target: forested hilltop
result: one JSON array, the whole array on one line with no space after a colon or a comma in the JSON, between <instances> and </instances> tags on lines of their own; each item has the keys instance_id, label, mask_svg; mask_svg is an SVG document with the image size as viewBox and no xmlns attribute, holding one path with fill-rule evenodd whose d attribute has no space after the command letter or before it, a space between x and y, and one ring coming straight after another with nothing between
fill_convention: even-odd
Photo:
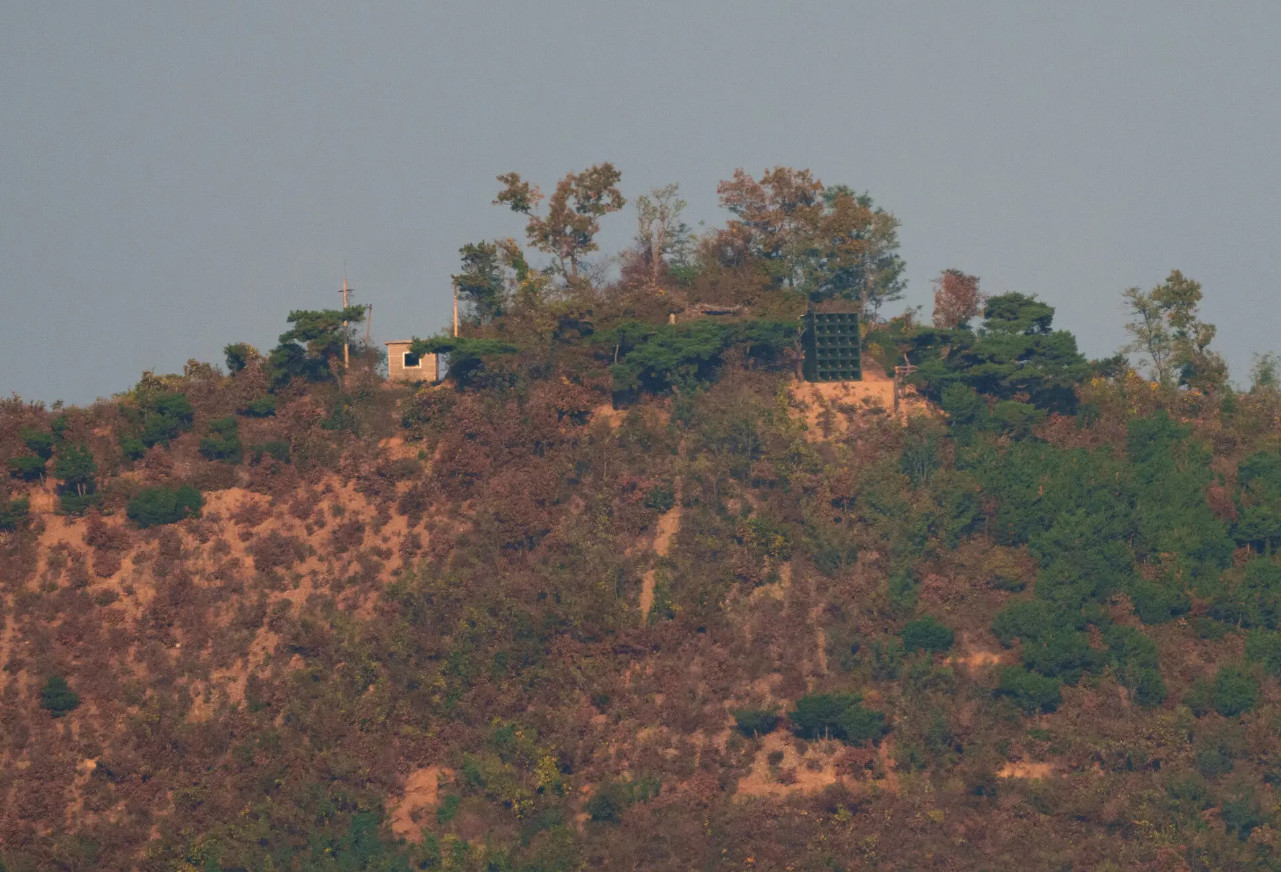
<instances>
[{"instance_id":1,"label":"forested hilltop","mask_svg":"<svg viewBox=\"0 0 1281 872\"><path fill-rule=\"evenodd\" d=\"M276 348L228 344L223 367L191 361L180 376L145 374L134 389L84 409L0 400L0 870L242 870L1063 870L1280 869L1281 693L1281 395L1274 358L1259 357L1248 389L1233 386L1199 311L1202 287L1176 270L1156 289L1123 291L1133 343L1109 360L1086 360L1048 302L1022 292L984 296L977 278L954 268L939 275L932 317L888 314L904 291L895 217L864 194L786 167L721 183L726 226L692 235L675 185L636 199L637 241L607 262L595 251L600 222L625 208L616 169L607 163L565 177L547 196L515 173L500 177L496 202L523 216L527 236L465 245L455 282L462 305L461 334L419 338L412 351L446 356L447 378L422 387L385 381L379 352L361 343L363 309L290 312ZM800 381L800 318L812 306L863 312L863 382L819 385ZM895 407L891 377L907 361L908 395Z\"/></svg>"}]
</instances>

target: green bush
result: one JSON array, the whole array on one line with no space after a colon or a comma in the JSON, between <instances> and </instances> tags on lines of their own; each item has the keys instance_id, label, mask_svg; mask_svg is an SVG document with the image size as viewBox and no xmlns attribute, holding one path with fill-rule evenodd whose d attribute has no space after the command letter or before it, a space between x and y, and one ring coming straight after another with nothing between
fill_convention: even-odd
<instances>
[{"instance_id":1,"label":"green bush","mask_svg":"<svg viewBox=\"0 0 1281 872\"><path fill-rule=\"evenodd\" d=\"M120 442L123 457L128 461L136 461L141 459L146 455L147 447L139 437L123 437Z\"/></svg>"},{"instance_id":2,"label":"green bush","mask_svg":"<svg viewBox=\"0 0 1281 872\"><path fill-rule=\"evenodd\" d=\"M850 744L861 744L878 739L887 731L884 713L863 707L859 694L811 694L797 700L796 709L788 714L794 733L805 738L835 738Z\"/></svg>"},{"instance_id":3,"label":"green bush","mask_svg":"<svg viewBox=\"0 0 1281 872\"><path fill-rule=\"evenodd\" d=\"M102 495L96 492L81 494L74 491L65 491L59 494L59 507L65 513L71 515L81 515L90 508L102 504Z\"/></svg>"},{"instance_id":4,"label":"green bush","mask_svg":"<svg viewBox=\"0 0 1281 872\"><path fill-rule=\"evenodd\" d=\"M763 363L775 362L795 342L799 325L794 322L746 320L729 323L706 318L676 325L656 325L637 322L627 322L597 337L597 341L623 357L610 367L615 391L635 390L661 394L674 387L687 390L701 383L715 380L727 351L734 346L743 347L748 357Z\"/></svg>"},{"instance_id":5,"label":"green bush","mask_svg":"<svg viewBox=\"0 0 1281 872\"><path fill-rule=\"evenodd\" d=\"M200 441L199 449L201 454L208 459L236 463L240 461L243 455L243 447L238 431L238 421L233 417L225 417L211 422L211 433Z\"/></svg>"},{"instance_id":6,"label":"green bush","mask_svg":"<svg viewBox=\"0 0 1281 872\"><path fill-rule=\"evenodd\" d=\"M452 821L456 816L462 803L462 797L457 794L447 794L436 809L436 819L439 824L446 824Z\"/></svg>"},{"instance_id":7,"label":"green bush","mask_svg":"<svg viewBox=\"0 0 1281 872\"><path fill-rule=\"evenodd\" d=\"M225 361L229 372L235 374L245 369L251 360L257 360L260 356L257 349L245 342L227 344L224 348Z\"/></svg>"},{"instance_id":8,"label":"green bush","mask_svg":"<svg viewBox=\"0 0 1281 872\"><path fill-rule=\"evenodd\" d=\"M1172 811L1187 815L1198 814L1212 805L1208 786L1203 778L1190 774L1172 778L1167 784L1166 789Z\"/></svg>"},{"instance_id":9,"label":"green bush","mask_svg":"<svg viewBox=\"0 0 1281 872\"><path fill-rule=\"evenodd\" d=\"M30 428L22 428L18 434L32 455L9 458L7 465L11 475L26 481L33 481L44 477L47 461L53 456L55 444L54 436L50 433Z\"/></svg>"},{"instance_id":10,"label":"green bush","mask_svg":"<svg viewBox=\"0 0 1281 872\"><path fill-rule=\"evenodd\" d=\"M772 558L781 561L790 560L792 553L792 545L788 528L782 523L765 515L756 515L743 522L739 537L744 544L748 544Z\"/></svg>"},{"instance_id":11,"label":"green bush","mask_svg":"<svg viewBox=\"0 0 1281 872\"><path fill-rule=\"evenodd\" d=\"M1256 629L1250 632L1246 640L1245 651L1246 655L1250 660L1260 663L1267 672L1275 676L1281 676L1281 633L1271 630Z\"/></svg>"},{"instance_id":12,"label":"green bush","mask_svg":"<svg viewBox=\"0 0 1281 872\"><path fill-rule=\"evenodd\" d=\"M7 467L11 475L24 481L35 481L44 477L46 470L46 460L42 457L31 455L23 455L10 458L7 463Z\"/></svg>"},{"instance_id":13,"label":"green bush","mask_svg":"<svg viewBox=\"0 0 1281 872\"><path fill-rule=\"evenodd\" d=\"M268 394L250 401L239 410L243 416L255 418L265 418L274 416L276 412L276 396Z\"/></svg>"},{"instance_id":14,"label":"green bush","mask_svg":"<svg viewBox=\"0 0 1281 872\"><path fill-rule=\"evenodd\" d=\"M194 418L194 411L187 397L180 392L167 392L151 397L141 405L141 440L148 448L158 444L166 443L190 427Z\"/></svg>"},{"instance_id":15,"label":"green bush","mask_svg":"<svg viewBox=\"0 0 1281 872\"><path fill-rule=\"evenodd\" d=\"M39 457L45 460L52 458L56 442L55 438L52 433L32 428L24 428L19 431L19 435L27 448Z\"/></svg>"},{"instance_id":16,"label":"green bush","mask_svg":"<svg viewBox=\"0 0 1281 872\"><path fill-rule=\"evenodd\" d=\"M55 475L63 481L60 486L61 504L64 511L73 514L81 513L90 506L100 502L100 497L96 494L98 466L87 444L63 445L54 467Z\"/></svg>"},{"instance_id":17,"label":"green bush","mask_svg":"<svg viewBox=\"0 0 1281 872\"><path fill-rule=\"evenodd\" d=\"M1002 674L999 685L995 692L997 696L1009 698L1026 713L1030 714L1040 712L1047 713L1055 711L1061 703L1061 680L1036 673L1019 666L1006 668Z\"/></svg>"},{"instance_id":18,"label":"green bush","mask_svg":"<svg viewBox=\"0 0 1281 872\"><path fill-rule=\"evenodd\" d=\"M633 804L646 802L658 794L661 784L657 779L650 777L643 777L632 780L614 781L603 783L583 807L592 820L598 822L617 823L620 819L622 812Z\"/></svg>"},{"instance_id":19,"label":"green bush","mask_svg":"<svg viewBox=\"0 0 1281 872\"><path fill-rule=\"evenodd\" d=\"M736 723L737 729L744 735L749 737L767 734L775 729L780 719L777 713L771 710L757 709L734 709L731 713Z\"/></svg>"},{"instance_id":20,"label":"green bush","mask_svg":"<svg viewBox=\"0 0 1281 872\"><path fill-rule=\"evenodd\" d=\"M1235 756L1230 748L1222 743L1216 743L1195 752L1194 760L1198 769L1202 776L1208 779L1214 779L1231 772L1234 767Z\"/></svg>"},{"instance_id":21,"label":"green bush","mask_svg":"<svg viewBox=\"0 0 1281 872\"><path fill-rule=\"evenodd\" d=\"M1260 557L1248 561L1239 572L1225 574L1213 598L1209 613L1210 617L1225 624L1238 625L1245 628L1262 627L1277 629L1281 622L1281 566L1272 557Z\"/></svg>"},{"instance_id":22,"label":"green bush","mask_svg":"<svg viewBox=\"0 0 1281 872\"><path fill-rule=\"evenodd\" d=\"M899 464L900 471L910 479L913 485L918 487L928 482L932 474L939 468L941 461L939 454L940 428L924 416L914 416L907 422Z\"/></svg>"},{"instance_id":23,"label":"green bush","mask_svg":"<svg viewBox=\"0 0 1281 872\"><path fill-rule=\"evenodd\" d=\"M1029 404L1010 400L996 402L990 420L992 425L1001 432L1020 438L1026 438L1034 427L1045 420L1047 412Z\"/></svg>"},{"instance_id":24,"label":"green bush","mask_svg":"<svg viewBox=\"0 0 1281 872\"><path fill-rule=\"evenodd\" d=\"M617 823L622 812L626 807L625 799L621 791L616 784L609 784L599 788L586 803L584 807L591 820L596 822Z\"/></svg>"},{"instance_id":25,"label":"green bush","mask_svg":"<svg viewBox=\"0 0 1281 872\"><path fill-rule=\"evenodd\" d=\"M967 385L956 382L948 385L941 391L940 404L947 414L949 427L956 428L981 426L987 413L987 406L974 389Z\"/></svg>"},{"instance_id":26,"label":"green bush","mask_svg":"<svg viewBox=\"0 0 1281 872\"><path fill-rule=\"evenodd\" d=\"M273 440L254 446L252 450L252 463L257 464L261 462L264 456L270 457L280 463L289 463L291 458L290 445L288 441Z\"/></svg>"},{"instance_id":27,"label":"green bush","mask_svg":"<svg viewBox=\"0 0 1281 872\"><path fill-rule=\"evenodd\" d=\"M1214 709L1225 717L1235 717L1252 710L1257 700L1258 688L1257 679L1243 665L1225 665L1218 670L1215 680L1212 701Z\"/></svg>"},{"instance_id":28,"label":"green bush","mask_svg":"<svg viewBox=\"0 0 1281 872\"><path fill-rule=\"evenodd\" d=\"M1252 830L1266 822L1258 801L1252 788L1247 787L1235 796L1220 803L1220 816L1228 833L1235 834L1240 841L1246 841Z\"/></svg>"},{"instance_id":29,"label":"green bush","mask_svg":"<svg viewBox=\"0 0 1281 872\"><path fill-rule=\"evenodd\" d=\"M1167 586L1146 581L1138 581L1132 587L1130 591L1135 613L1144 624L1161 624L1190 611L1190 600L1185 592L1173 589Z\"/></svg>"},{"instance_id":30,"label":"green bush","mask_svg":"<svg viewBox=\"0 0 1281 872\"><path fill-rule=\"evenodd\" d=\"M1168 693L1165 683L1158 669L1154 667L1138 667L1125 681L1126 685L1132 690L1134 701L1141 706L1150 707L1158 705L1163 702Z\"/></svg>"},{"instance_id":31,"label":"green bush","mask_svg":"<svg viewBox=\"0 0 1281 872\"><path fill-rule=\"evenodd\" d=\"M177 522L191 515L198 515L203 505L203 499L199 491L188 484L175 489L160 487L144 488L129 503L127 509L127 517L144 528Z\"/></svg>"},{"instance_id":32,"label":"green bush","mask_svg":"<svg viewBox=\"0 0 1281 872\"><path fill-rule=\"evenodd\" d=\"M41 706L50 712L51 716L55 718L62 717L80 705L80 698L68 685L65 679L59 675L52 675L48 679L41 693Z\"/></svg>"},{"instance_id":33,"label":"green bush","mask_svg":"<svg viewBox=\"0 0 1281 872\"><path fill-rule=\"evenodd\" d=\"M0 501L0 531L9 532L15 531L22 522L26 520L29 510L29 501L24 497L19 499Z\"/></svg>"},{"instance_id":34,"label":"green bush","mask_svg":"<svg viewBox=\"0 0 1281 872\"><path fill-rule=\"evenodd\" d=\"M1019 638L1040 638L1048 634L1052 628L1061 623L1052 606L1041 600L1022 600L1012 603L997 615L993 622L992 630L997 639L1005 646L1010 646Z\"/></svg>"},{"instance_id":35,"label":"green bush","mask_svg":"<svg viewBox=\"0 0 1281 872\"><path fill-rule=\"evenodd\" d=\"M1075 685L1085 672L1095 672L1101 669L1107 659L1105 653L1091 647L1089 633L1068 629L1055 629L1038 639L1023 638L1022 658L1024 665L1048 677L1058 678L1070 685Z\"/></svg>"},{"instance_id":36,"label":"green bush","mask_svg":"<svg viewBox=\"0 0 1281 872\"><path fill-rule=\"evenodd\" d=\"M912 569L906 568L892 573L887 580L887 591L891 606L899 613L908 612L914 609L916 605L920 586L919 578Z\"/></svg>"},{"instance_id":37,"label":"green bush","mask_svg":"<svg viewBox=\"0 0 1281 872\"><path fill-rule=\"evenodd\" d=\"M925 616L908 623L901 633L904 649L909 652L919 650L934 652L949 650L952 646L954 641L954 632L931 616Z\"/></svg>"},{"instance_id":38,"label":"green bush","mask_svg":"<svg viewBox=\"0 0 1281 872\"><path fill-rule=\"evenodd\" d=\"M1118 681L1132 691L1135 702L1146 707L1160 704L1167 695L1165 684L1160 674L1158 653L1156 643L1136 628L1113 625L1104 634L1109 648L1108 657Z\"/></svg>"},{"instance_id":39,"label":"green bush","mask_svg":"<svg viewBox=\"0 0 1281 872\"><path fill-rule=\"evenodd\" d=\"M652 487L645 495L644 502L645 507L665 513L671 509L675 503L674 489L668 483Z\"/></svg>"},{"instance_id":40,"label":"green bush","mask_svg":"<svg viewBox=\"0 0 1281 872\"><path fill-rule=\"evenodd\" d=\"M1193 683L1183 698L1183 702L1191 711L1193 715L1199 718L1213 709L1214 684L1210 681L1203 679Z\"/></svg>"},{"instance_id":41,"label":"green bush","mask_svg":"<svg viewBox=\"0 0 1281 872\"><path fill-rule=\"evenodd\" d=\"M1252 545L1262 551L1273 551L1281 541L1281 453L1263 451L1251 455L1242 460L1238 467L1238 483L1240 490L1236 500L1239 514L1233 533L1238 541Z\"/></svg>"}]
</instances>

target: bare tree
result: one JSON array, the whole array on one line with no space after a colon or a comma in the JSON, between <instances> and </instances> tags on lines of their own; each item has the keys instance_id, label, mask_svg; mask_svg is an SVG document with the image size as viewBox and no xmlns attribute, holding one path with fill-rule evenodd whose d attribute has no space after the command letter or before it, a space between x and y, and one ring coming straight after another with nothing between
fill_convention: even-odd
<instances>
[{"instance_id":1,"label":"bare tree","mask_svg":"<svg viewBox=\"0 0 1281 872\"><path fill-rule=\"evenodd\" d=\"M678 197L678 185L673 183L663 187L653 189L649 195L643 195L637 198L638 224L637 240L641 255L650 268L651 285L657 287L665 256L680 256L690 243L690 230L679 218L687 203Z\"/></svg>"}]
</instances>

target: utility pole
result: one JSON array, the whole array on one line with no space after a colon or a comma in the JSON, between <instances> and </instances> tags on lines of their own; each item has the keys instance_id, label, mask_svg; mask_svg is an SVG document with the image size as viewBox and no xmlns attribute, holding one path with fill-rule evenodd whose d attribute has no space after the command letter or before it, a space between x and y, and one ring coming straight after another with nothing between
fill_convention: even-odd
<instances>
[{"instance_id":1,"label":"utility pole","mask_svg":"<svg viewBox=\"0 0 1281 872\"><path fill-rule=\"evenodd\" d=\"M900 399L904 392L903 386L905 378L913 373L917 370L916 366L911 364L906 352L904 355L904 365L895 367L893 391L893 409L896 417L899 411Z\"/></svg>"},{"instance_id":2,"label":"utility pole","mask_svg":"<svg viewBox=\"0 0 1281 872\"><path fill-rule=\"evenodd\" d=\"M347 333L348 323L344 318L343 325L344 347L344 370L349 369L349 349ZM348 298L349 288L347 282L346 274L344 269L344 274L342 292L342 299L344 314L348 306Z\"/></svg>"},{"instance_id":3,"label":"utility pole","mask_svg":"<svg viewBox=\"0 0 1281 872\"><path fill-rule=\"evenodd\" d=\"M458 295L457 284L454 282L453 291L453 334L454 338L458 338L459 334L459 322Z\"/></svg>"}]
</instances>

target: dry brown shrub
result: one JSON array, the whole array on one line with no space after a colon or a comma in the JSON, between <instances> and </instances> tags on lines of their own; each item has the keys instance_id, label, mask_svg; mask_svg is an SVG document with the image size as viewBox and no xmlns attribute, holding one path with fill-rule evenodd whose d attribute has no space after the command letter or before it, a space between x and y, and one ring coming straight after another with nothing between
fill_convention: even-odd
<instances>
[{"instance_id":1,"label":"dry brown shrub","mask_svg":"<svg viewBox=\"0 0 1281 872\"><path fill-rule=\"evenodd\" d=\"M266 615L265 622L265 627L273 633L282 634L291 629L292 623L291 615L292 605L286 600L280 600L272 604Z\"/></svg>"},{"instance_id":2,"label":"dry brown shrub","mask_svg":"<svg viewBox=\"0 0 1281 872\"><path fill-rule=\"evenodd\" d=\"M203 493L227 489L235 487L240 483L241 471L238 465L217 461L197 463L187 481Z\"/></svg>"},{"instance_id":3,"label":"dry brown shrub","mask_svg":"<svg viewBox=\"0 0 1281 872\"><path fill-rule=\"evenodd\" d=\"M122 563L122 557L118 550L94 550L93 563L93 573L100 578L109 578L113 576L120 570Z\"/></svg>"},{"instance_id":4,"label":"dry brown shrub","mask_svg":"<svg viewBox=\"0 0 1281 872\"><path fill-rule=\"evenodd\" d=\"M123 551L128 549L132 539L126 527L106 524L97 510L92 510L86 514L86 542L91 548L106 550Z\"/></svg>"},{"instance_id":5,"label":"dry brown shrub","mask_svg":"<svg viewBox=\"0 0 1281 872\"><path fill-rule=\"evenodd\" d=\"M273 531L266 536L260 538L247 547L256 568L259 572L268 572L275 569L286 569L305 559L308 553L308 546L300 539Z\"/></svg>"},{"instance_id":6,"label":"dry brown shrub","mask_svg":"<svg viewBox=\"0 0 1281 872\"><path fill-rule=\"evenodd\" d=\"M301 480L295 468L290 463L283 463L265 455L261 460L248 466L244 472L246 479L246 487L255 492L265 494L274 498L281 498L291 495L299 488Z\"/></svg>"},{"instance_id":7,"label":"dry brown shrub","mask_svg":"<svg viewBox=\"0 0 1281 872\"><path fill-rule=\"evenodd\" d=\"M170 577L184 560L185 556L182 539L176 531L166 528L160 532L157 538L157 550L152 572L157 579L164 579Z\"/></svg>"},{"instance_id":8,"label":"dry brown shrub","mask_svg":"<svg viewBox=\"0 0 1281 872\"><path fill-rule=\"evenodd\" d=\"M157 553L160 560L178 561L183 558L183 545L181 536L175 531L171 529L163 529L157 538Z\"/></svg>"},{"instance_id":9,"label":"dry brown shrub","mask_svg":"<svg viewBox=\"0 0 1281 872\"><path fill-rule=\"evenodd\" d=\"M288 510L293 517L301 521L306 521L316 515L320 500L319 495L313 488L302 488L297 491L289 503Z\"/></svg>"},{"instance_id":10,"label":"dry brown shrub","mask_svg":"<svg viewBox=\"0 0 1281 872\"><path fill-rule=\"evenodd\" d=\"M408 562L422 550L422 542L420 536L416 533L408 533L401 539L398 550L400 556L403 561Z\"/></svg>"},{"instance_id":11,"label":"dry brown shrub","mask_svg":"<svg viewBox=\"0 0 1281 872\"><path fill-rule=\"evenodd\" d=\"M39 532L33 528L23 532L10 534L0 533L0 585L7 586L14 585L34 572L38 566L39 554ZM36 524L44 524L41 520Z\"/></svg>"},{"instance_id":12,"label":"dry brown shrub","mask_svg":"<svg viewBox=\"0 0 1281 872\"><path fill-rule=\"evenodd\" d=\"M232 521L238 526L250 529L257 527L269 518L271 514L271 508L269 502L253 499L244 499L232 511Z\"/></svg>"},{"instance_id":13,"label":"dry brown shrub","mask_svg":"<svg viewBox=\"0 0 1281 872\"><path fill-rule=\"evenodd\" d=\"M161 482L172 476L174 469L173 457L167 447L163 445L156 445L149 450L142 460L141 464L147 475L148 480L154 482Z\"/></svg>"},{"instance_id":14,"label":"dry brown shrub","mask_svg":"<svg viewBox=\"0 0 1281 872\"><path fill-rule=\"evenodd\" d=\"M409 517L413 522L417 523L431 506L431 495L432 491L427 481L417 481L412 484L397 502L396 509L399 514Z\"/></svg>"},{"instance_id":15,"label":"dry brown shrub","mask_svg":"<svg viewBox=\"0 0 1281 872\"><path fill-rule=\"evenodd\" d=\"M1206 500L1211 510L1219 519L1230 522L1236 522L1238 515L1238 511L1230 489L1220 484L1215 484L1206 489Z\"/></svg>"},{"instance_id":16,"label":"dry brown shrub","mask_svg":"<svg viewBox=\"0 0 1281 872\"><path fill-rule=\"evenodd\" d=\"M378 459L371 465L361 469L357 477L356 490L375 503L386 502L394 499L398 483L420 477L424 471L423 463L415 458L384 458Z\"/></svg>"},{"instance_id":17,"label":"dry brown shrub","mask_svg":"<svg viewBox=\"0 0 1281 872\"><path fill-rule=\"evenodd\" d=\"M331 533L331 542L335 553L343 554L352 549L360 547L364 540L365 524L358 518L353 518L338 524Z\"/></svg>"},{"instance_id":18,"label":"dry brown shrub","mask_svg":"<svg viewBox=\"0 0 1281 872\"><path fill-rule=\"evenodd\" d=\"M88 586L91 581L84 554L78 550L69 549L70 562L68 568L68 578L70 589L79 590Z\"/></svg>"}]
</instances>

